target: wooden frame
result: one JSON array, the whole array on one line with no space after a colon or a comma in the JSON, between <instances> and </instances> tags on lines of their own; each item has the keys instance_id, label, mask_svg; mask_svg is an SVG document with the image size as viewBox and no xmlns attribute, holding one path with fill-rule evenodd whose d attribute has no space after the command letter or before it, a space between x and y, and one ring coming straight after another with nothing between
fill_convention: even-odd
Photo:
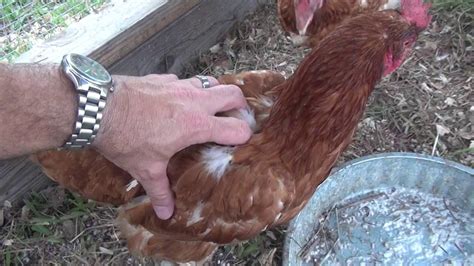
<instances>
[{"instance_id":1,"label":"wooden frame","mask_svg":"<svg viewBox=\"0 0 474 266\"><path fill-rule=\"evenodd\" d=\"M64 54L72 52L88 55L105 65L113 74L142 75L153 73L172 73L179 74L183 67L187 63L201 52L206 50L223 38L236 21L240 20L247 14L254 11L262 0L148 0L134 1L112 0L108 6L97 14L92 14L66 29L62 34L47 42L32 49L18 58L16 62L29 63L59 63ZM4 161L0 161L0 202L7 200L13 203L19 202L27 192L39 190L51 182L42 174L40 169L26 158L26 157Z\"/></svg>"}]
</instances>

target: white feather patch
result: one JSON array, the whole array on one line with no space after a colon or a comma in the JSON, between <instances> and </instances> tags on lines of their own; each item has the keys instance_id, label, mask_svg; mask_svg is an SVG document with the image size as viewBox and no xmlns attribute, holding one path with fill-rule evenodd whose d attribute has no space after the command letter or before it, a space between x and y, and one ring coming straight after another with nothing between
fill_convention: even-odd
<instances>
[{"instance_id":1,"label":"white feather patch","mask_svg":"<svg viewBox=\"0 0 474 266\"><path fill-rule=\"evenodd\" d=\"M274 223L276 223L282 215L282 213L278 213L274 220Z\"/></svg>"},{"instance_id":2,"label":"white feather patch","mask_svg":"<svg viewBox=\"0 0 474 266\"><path fill-rule=\"evenodd\" d=\"M301 35L293 33L290 33L290 39L295 46L300 46L304 44L308 40L308 36Z\"/></svg>"},{"instance_id":3,"label":"white feather patch","mask_svg":"<svg viewBox=\"0 0 474 266\"><path fill-rule=\"evenodd\" d=\"M187 222L186 226L189 226L199 222L199 221L203 220L202 213L202 212L204 205L202 201L200 202L198 202L198 203L193 211L193 212L190 218Z\"/></svg>"},{"instance_id":4,"label":"white feather patch","mask_svg":"<svg viewBox=\"0 0 474 266\"><path fill-rule=\"evenodd\" d=\"M281 211L284 207L284 205L282 201L280 199L278 202L278 207Z\"/></svg>"},{"instance_id":5,"label":"white feather patch","mask_svg":"<svg viewBox=\"0 0 474 266\"><path fill-rule=\"evenodd\" d=\"M271 72L268 70L252 70L247 72L250 72L248 73L257 74L266 74Z\"/></svg>"},{"instance_id":6,"label":"white feather patch","mask_svg":"<svg viewBox=\"0 0 474 266\"><path fill-rule=\"evenodd\" d=\"M379 9L381 10L394 9L398 9L401 5L400 0L388 0L388 2Z\"/></svg>"},{"instance_id":7,"label":"white feather patch","mask_svg":"<svg viewBox=\"0 0 474 266\"><path fill-rule=\"evenodd\" d=\"M266 107L269 107L273 106L274 102L271 98L264 96L263 96L259 98L261 103L262 104Z\"/></svg>"},{"instance_id":8,"label":"white feather patch","mask_svg":"<svg viewBox=\"0 0 474 266\"><path fill-rule=\"evenodd\" d=\"M241 79L237 79L236 81L236 85L241 85L241 86L245 85L245 84L244 80L240 78Z\"/></svg>"},{"instance_id":9,"label":"white feather patch","mask_svg":"<svg viewBox=\"0 0 474 266\"><path fill-rule=\"evenodd\" d=\"M131 190L139 185L138 181L136 179L132 180L126 187L126 191L128 192L131 191Z\"/></svg>"},{"instance_id":10,"label":"white feather patch","mask_svg":"<svg viewBox=\"0 0 474 266\"><path fill-rule=\"evenodd\" d=\"M213 146L206 148L202 151L202 158L206 168L207 172L213 176L217 181L223 176L230 165L233 158L232 154L235 148L226 146ZM254 113L252 109L248 108L243 108L232 112L232 116L236 118L240 119L246 122L254 133L257 129L257 125Z\"/></svg>"},{"instance_id":11,"label":"white feather patch","mask_svg":"<svg viewBox=\"0 0 474 266\"><path fill-rule=\"evenodd\" d=\"M256 131L257 127L254 111L249 108L243 108L238 110L238 116L237 118L244 120L249 126L252 130L254 132Z\"/></svg>"},{"instance_id":12,"label":"white feather patch","mask_svg":"<svg viewBox=\"0 0 474 266\"><path fill-rule=\"evenodd\" d=\"M211 232L211 228L207 228L204 232L199 234L199 236L203 237L210 233Z\"/></svg>"},{"instance_id":13,"label":"white feather patch","mask_svg":"<svg viewBox=\"0 0 474 266\"><path fill-rule=\"evenodd\" d=\"M211 146L213 147L206 148L202 151L202 155L203 161L208 172L210 174L217 180L218 180L223 176L227 169L230 165L233 158L232 154L234 150L234 147L220 146Z\"/></svg>"}]
</instances>

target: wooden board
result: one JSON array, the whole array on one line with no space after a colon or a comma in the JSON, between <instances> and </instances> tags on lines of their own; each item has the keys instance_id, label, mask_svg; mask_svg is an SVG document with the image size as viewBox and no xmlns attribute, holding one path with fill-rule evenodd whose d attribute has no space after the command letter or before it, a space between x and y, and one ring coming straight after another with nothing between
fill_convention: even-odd
<instances>
[{"instance_id":1,"label":"wooden board","mask_svg":"<svg viewBox=\"0 0 474 266\"><path fill-rule=\"evenodd\" d=\"M109 6L97 14L90 15L67 29L58 37L34 48L20 57L16 62L33 63L59 63L65 53L73 52L91 56L106 66L113 74L138 75L144 75L152 73L172 73L179 74L183 66L200 53L208 49L219 41L237 21L243 18L247 14L254 11L258 5L269 0L247 0L243 1L227 0L150 0L133 1L112 0ZM0 162L0 204L7 200L13 203L20 201L27 192L38 190L51 183L42 173L40 169L25 157Z\"/></svg>"},{"instance_id":2,"label":"wooden board","mask_svg":"<svg viewBox=\"0 0 474 266\"><path fill-rule=\"evenodd\" d=\"M73 52L90 56L101 62L107 68L164 28L186 13L194 6L199 3L199 0L146 0L134 1L112 0L100 13L92 14L73 24L60 34L54 38L33 48L19 57L15 62L24 62L59 63L64 54Z\"/></svg>"},{"instance_id":3,"label":"wooden board","mask_svg":"<svg viewBox=\"0 0 474 266\"><path fill-rule=\"evenodd\" d=\"M226 34L236 21L243 17L248 13L255 10L259 3L263 1L253 0L238 1L234 0L203 0L176 23L160 32L144 43L137 49L123 58L110 68L113 73L133 75L143 75L151 73L170 73L179 74L182 69L183 64L187 63L201 52L206 50L213 45Z\"/></svg>"},{"instance_id":4,"label":"wooden board","mask_svg":"<svg viewBox=\"0 0 474 266\"><path fill-rule=\"evenodd\" d=\"M34 164L25 157L1 161L0 162L0 207L7 200L14 204L22 202L22 196L32 191L36 191L52 183L49 179L44 176L40 168Z\"/></svg>"}]
</instances>

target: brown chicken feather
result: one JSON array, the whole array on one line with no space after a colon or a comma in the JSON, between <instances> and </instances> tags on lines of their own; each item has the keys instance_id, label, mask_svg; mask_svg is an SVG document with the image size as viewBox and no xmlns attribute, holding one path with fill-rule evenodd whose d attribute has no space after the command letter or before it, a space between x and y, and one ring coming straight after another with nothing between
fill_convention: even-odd
<instances>
[{"instance_id":1,"label":"brown chicken feather","mask_svg":"<svg viewBox=\"0 0 474 266\"><path fill-rule=\"evenodd\" d=\"M277 2L277 6L278 16L281 25L284 31L287 32L297 33L298 31L296 25L296 20L295 9L294 0L278 0Z\"/></svg>"},{"instance_id":2,"label":"brown chicken feather","mask_svg":"<svg viewBox=\"0 0 474 266\"><path fill-rule=\"evenodd\" d=\"M394 70L403 62L416 39L418 32L425 27L430 18L427 14L427 7L417 0L402 0L424 7L422 13L388 11L363 14L344 22L332 32L303 60L293 76L285 82L279 74L272 72L258 72L222 77L221 81L234 83L242 87L244 93L254 99L254 104L250 104L262 118L256 122L259 128L246 145L229 147L212 144L196 145L183 150L171 158L167 171L176 199L175 213L171 219L165 221L157 219L147 196L143 195L120 208L118 220L123 236L128 239L129 248L133 254L180 262L202 261L212 254L217 246L251 238L270 227L288 222L293 217L303 208L317 187L329 174L338 157L351 141L352 137L365 108L369 95L380 78ZM45 169L53 179L85 195L99 190L81 191L82 188L92 188L67 179L88 178L90 182L101 182L110 186L107 190L121 194L131 179L128 175L92 151L62 153L52 152L38 156L39 163L44 167L64 169ZM104 179L118 179L117 184L108 181L104 183ZM114 197L125 202L126 195ZM252 88L247 84L256 84L257 88ZM82 158L78 167L76 158ZM98 170L106 174L98 176ZM62 164L53 164L54 159Z\"/></svg>"},{"instance_id":3,"label":"brown chicken feather","mask_svg":"<svg viewBox=\"0 0 474 266\"><path fill-rule=\"evenodd\" d=\"M374 11L391 9L399 7L400 0L278 0L278 10L280 22L285 32L289 33L296 44L303 44L312 47L316 46L328 33L332 31L341 23L345 20L354 16L367 12L374 12ZM306 29L298 29L297 24L298 19L304 21L300 23L309 23ZM312 17L306 14L311 11Z\"/></svg>"},{"instance_id":4,"label":"brown chicken feather","mask_svg":"<svg viewBox=\"0 0 474 266\"><path fill-rule=\"evenodd\" d=\"M31 156L32 160L40 165L44 173L53 180L71 191L76 192L89 199L104 203L109 203L117 206L128 202L132 199L145 193L141 186L136 186L127 190L127 186L134 180L129 174L113 164L94 150L89 149L81 151L70 151L66 150L60 151L50 151L40 152Z\"/></svg>"}]
</instances>

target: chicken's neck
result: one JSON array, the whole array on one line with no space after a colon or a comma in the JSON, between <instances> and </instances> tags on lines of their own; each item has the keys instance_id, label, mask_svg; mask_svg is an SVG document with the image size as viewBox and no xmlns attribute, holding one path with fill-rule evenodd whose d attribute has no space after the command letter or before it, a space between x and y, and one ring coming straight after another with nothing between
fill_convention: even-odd
<instances>
[{"instance_id":1,"label":"chicken's neck","mask_svg":"<svg viewBox=\"0 0 474 266\"><path fill-rule=\"evenodd\" d=\"M357 63L359 67L351 66L350 60L344 62L336 58L331 58L331 55L323 56L314 55L302 63L294 76L282 85L281 92L268 120L267 127L264 132L285 163L296 176L312 175L318 171L324 171L319 175L324 175L332 166L340 154L350 142L353 134L364 112L368 98L376 82L380 77L383 69L376 66L380 62L361 59ZM335 63L337 59L341 63Z\"/></svg>"}]
</instances>

